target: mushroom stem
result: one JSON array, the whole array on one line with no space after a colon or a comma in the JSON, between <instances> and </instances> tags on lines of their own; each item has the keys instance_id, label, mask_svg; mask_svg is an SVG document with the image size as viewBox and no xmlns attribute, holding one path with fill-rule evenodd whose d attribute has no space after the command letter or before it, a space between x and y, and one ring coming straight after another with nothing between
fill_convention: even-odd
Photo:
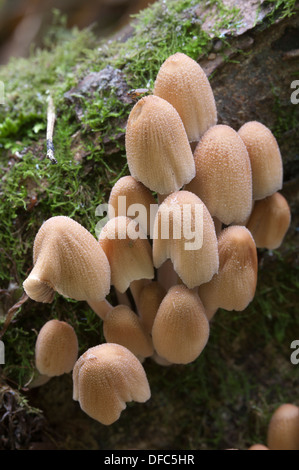
<instances>
[{"instance_id":1,"label":"mushroom stem","mask_svg":"<svg viewBox=\"0 0 299 470\"><path fill-rule=\"evenodd\" d=\"M132 305L130 300L126 292L122 293L117 289L115 287L115 292L117 299L119 305L125 305L131 308L132 308Z\"/></svg>"},{"instance_id":2,"label":"mushroom stem","mask_svg":"<svg viewBox=\"0 0 299 470\"><path fill-rule=\"evenodd\" d=\"M113 306L105 299L101 301L88 300L87 302L88 304L97 315L103 320L104 320L109 311L113 310Z\"/></svg>"}]
</instances>

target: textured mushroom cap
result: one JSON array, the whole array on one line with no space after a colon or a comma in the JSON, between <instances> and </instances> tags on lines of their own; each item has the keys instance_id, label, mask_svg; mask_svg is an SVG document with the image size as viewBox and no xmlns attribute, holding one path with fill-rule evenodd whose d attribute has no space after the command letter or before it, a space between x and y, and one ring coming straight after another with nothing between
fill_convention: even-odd
<instances>
[{"instance_id":1,"label":"textured mushroom cap","mask_svg":"<svg viewBox=\"0 0 299 470\"><path fill-rule=\"evenodd\" d=\"M144 214L139 212L138 216L138 220L144 232L148 235L150 235L151 221L151 214L154 214L154 209L157 203L150 190L141 183L131 176L125 176L119 179L112 189L110 195L109 200L108 215L109 219L120 216L134 217L134 205L137 204L143 206L144 210ZM127 211L131 207L133 213ZM152 205L152 211L150 210Z\"/></svg>"},{"instance_id":2,"label":"textured mushroom cap","mask_svg":"<svg viewBox=\"0 0 299 470\"><path fill-rule=\"evenodd\" d=\"M217 238L213 221L206 207L200 199L193 193L186 191L179 191L168 196L159 207L154 224L153 257L155 267L159 268L167 258L170 258L176 272L187 287L192 288L209 281L218 270L219 264ZM169 238L166 224L169 219ZM190 246L190 242L194 244L194 249ZM191 215L189 220L188 213ZM193 243L191 237L193 236Z\"/></svg>"},{"instance_id":3,"label":"textured mushroom cap","mask_svg":"<svg viewBox=\"0 0 299 470\"><path fill-rule=\"evenodd\" d=\"M252 212L246 224L252 235L258 248L277 249L281 244L290 225L291 219L291 214L289 206L285 198L279 193L274 193L274 194L264 199L255 202Z\"/></svg>"},{"instance_id":4,"label":"textured mushroom cap","mask_svg":"<svg viewBox=\"0 0 299 470\"><path fill-rule=\"evenodd\" d=\"M217 123L217 111L213 92L208 79L205 73L198 63L186 55L178 52L168 57L161 67L156 78L154 89L154 94L166 100L173 105L179 114L182 120L188 136L189 141L198 141L200 138L209 128Z\"/></svg>"},{"instance_id":5,"label":"textured mushroom cap","mask_svg":"<svg viewBox=\"0 0 299 470\"><path fill-rule=\"evenodd\" d=\"M299 407L292 404L283 404L276 409L271 418L268 429L267 443L270 450L299 450Z\"/></svg>"},{"instance_id":6,"label":"textured mushroom cap","mask_svg":"<svg viewBox=\"0 0 299 470\"><path fill-rule=\"evenodd\" d=\"M77 300L92 300L99 301L104 299L110 291L110 267L106 256L96 239L80 224L66 216L57 216L49 219L41 226L35 238L33 250L33 260L34 266L28 277L23 284L25 291L30 298L36 301L48 303L52 302L55 291L64 296Z\"/></svg>"},{"instance_id":7,"label":"textured mushroom cap","mask_svg":"<svg viewBox=\"0 0 299 470\"><path fill-rule=\"evenodd\" d=\"M255 121L251 121L246 123L239 129L238 133L245 144L250 158L252 173L253 199L256 200L262 199L276 192L282 188L283 182L283 167L281 155L276 139L270 130L260 122Z\"/></svg>"},{"instance_id":8,"label":"textured mushroom cap","mask_svg":"<svg viewBox=\"0 0 299 470\"><path fill-rule=\"evenodd\" d=\"M128 306L122 305L118 305L109 312L106 316L103 323L103 331L106 342L119 344L130 350L135 356L144 358L152 355L154 351L151 338L141 323L139 318Z\"/></svg>"},{"instance_id":9,"label":"textured mushroom cap","mask_svg":"<svg viewBox=\"0 0 299 470\"><path fill-rule=\"evenodd\" d=\"M124 216L120 216L112 219L106 223L99 235L99 242L109 261L111 269L111 284L122 293L128 289L132 281L142 279L154 279L154 269L152 259L152 253L151 246L146 236L138 224L133 220Z\"/></svg>"},{"instance_id":10,"label":"textured mushroom cap","mask_svg":"<svg viewBox=\"0 0 299 470\"><path fill-rule=\"evenodd\" d=\"M149 399L151 394L148 382L143 366L133 353L126 348L120 345L112 343L106 343L88 349L78 360L75 365L73 372L73 399L79 402L81 409L91 417L105 425L109 425L118 420L122 411L126 408L126 402L134 401L139 402L145 402Z\"/></svg>"},{"instance_id":11,"label":"textured mushroom cap","mask_svg":"<svg viewBox=\"0 0 299 470\"><path fill-rule=\"evenodd\" d=\"M197 291L205 307L209 311L213 311L218 308L222 308L230 311L235 310L240 311L244 310L254 297L256 289L258 266L256 245L251 234L247 228L243 226L230 226L222 231L218 238L219 262L219 271L215 275L210 282L201 285Z\"/></svg>"},{"instance_id":12,"label":"textured mushroom cap","mask_svg":"<svg viewBox=\"0 0 299 470\"><path fill-rule=\"evenodd\" d=\"M260 444L255 444L251 446L248 450L269 450L268 447L264 446L266 445Z\"/></svg>"},{"instance_id":13,"label":"textured mushroom cap","mask_svg":"<svg viewBox=\"0 0 299 470\"><path fill-rule=\"evenodd\" d=\"M129 169L131 174L136 180L140 181L148 188L161 194L168 194L179 189L195 176L195 168L193 156L185 129L178 113L172 105L158 96L150 95L140 99L132 109L128 119L126 131L126 150Z\"/></svg>"},{"instance_id":14,"label":"textured mushroom cap","mask_svg":"<svg viewBox=\"0 0 299 470\"><path fill-rule=\"evenodd\" d=\"M178 285L171 288L162 301L158 310L153 326L152 335L154 347L158 355L166 359L170 362L180 364L186 364L195 360L200 354L206 345L209 337L209 322L206 317L204 308L197 294L183 285Z\"/></svg>"},{"instance_id":15,"label":"textured mushroom cap","mask_svg":"<svg viewBox=\"0 0 299 470\"><path fill-rule=\"evenodd\" d=\"M252 182L250 162L248 154L245 145L237 132L227 125L217 125L210 128L203 136L196 148L194 153L194 157L196 168L196 177L184 188L200 197L213 217L217 217L221 222L227 225L232 223L237 224L241 224L249 216L252 206Z\"/></svg>"},{"instance_id":16,"label":"textured mushroom cap","mask_svg":"<svg viewBox=\"0 0 299 470\"><path fill-rule=\"evenodd\" d=\"M145 328L147 332L151 333L155 317L157 313L159 307L162 301L166 294L166 290L164 288L158 281L153 281L148 284L144 286L140 293L139 300L139 312L141 319L141 321Z\"/></svg>"},{"instance_id":17,"label":"textured mushroom cap","mask_svg":"<svg viewBox=\"0 0 299 470\"><path fill-rule=\"evenodd\" d=\"M50 377L63 375L62 374L71 372L78 357L78 342L76 334L72 326L65 322L54 319L45 323L39 332L35 346L35 360L37 370L42 374Z\"/></svg>"}]
</instances>

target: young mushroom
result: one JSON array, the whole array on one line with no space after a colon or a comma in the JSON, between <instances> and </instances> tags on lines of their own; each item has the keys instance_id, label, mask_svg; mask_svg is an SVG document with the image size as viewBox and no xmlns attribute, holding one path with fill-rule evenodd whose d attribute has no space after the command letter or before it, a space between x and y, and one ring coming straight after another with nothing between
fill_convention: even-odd
<instances>
[{"instance_id":1,"label":"young mushroom","mask_svg":"<svg viewBox=\"0 0 299 470\"><path fill-rule=\"evenodd\" d=\"M38 302L52 303L55 292L75 300L82 300L96 302L103 301L110 291L110 267L106 256L103 250L91 233L78 223L67 216L55 216L43 223L35 238L33 250L33 268L23 285L25 291L30 298Z\"/></svg>"},{"instance_id":2,"label":"young mushroom","mask_svg":"<svg viewBox=\"0 0 299 470\"><path fill-rule=\"evenodd\" d=\"M35 359L36 367L40 374L50 377L59 376L65 373L71 372L78 357L78 341L77 336L72 326L64 321L60 321L56 319L52 319L44 324L38 335L35 346Z\"/></svg>"},{"instance_id":3,"label":"young mushroom","mask_svg":"<svg viewBox=\"0 0 299 470\"><path fill-rule=\"evenodd\" d=\"M133 353L123 346L112 343L106 343L88 349L78 360L75 365L73 371L73 399L79 402L81 408L87 415L105 425L110 425L119 419L121 413L126 407L126 403L133 401L144 403L149 399L151 394L148 382L143 366Z\"/></svg>"},{"instance_id":4,"label":"young mushroom","mask_svg":"<svg viewBox=\"0 0 299 470\"><path fill-rule=\"evenodd\" d=\"M195 167L192 152L184 126L180 117L175 108L165 100L157 96L150 95L140 99L132 109L128 119L125 138L127 158L130 174L137 180L142 182L147 188L160 194L168 194L181 188L195 176Z\"/></svg>"},{"instance_id":5,"label":"young mushroom","mask_svg":"<svg viewBox=\"0 0 299 470\"><path fill-rule=\"evenodd\" d=\"M153 94L162 98L172 104L177 111L181 118L187 133L189 141L199 141L202 136L209 128L217 123L217 111L213 92L208 79L205 73L198 63L183 53L178 52L166 59L160 68L155 81L154 90Z\"/></svg>"},{"instance_id":6,"label":"young mushroom","mask_svg":"<svg viewBox=\"0 0 299 470\"><path fill-rule=\"evenodd\" d=\"M192 362L200 355L207 343L209 336L209 322L206 317L204 307L197 294L183 285L178 285L171 288L162 301L155 318L152 330L153 345L157 354L172 363L181 364L187 364Z\"/></svg>"},{"instance_id":7,"label":"young mushroom","mask_svg":"<svg viewBox=\"0 0 299 470\"><path fill-rule=\"evenodd\" d=\"M270 450L299 450L299 407L295 405L287 403L279 406L272 415L268 428L267 444Z\"/></svg>"}]
</instances>

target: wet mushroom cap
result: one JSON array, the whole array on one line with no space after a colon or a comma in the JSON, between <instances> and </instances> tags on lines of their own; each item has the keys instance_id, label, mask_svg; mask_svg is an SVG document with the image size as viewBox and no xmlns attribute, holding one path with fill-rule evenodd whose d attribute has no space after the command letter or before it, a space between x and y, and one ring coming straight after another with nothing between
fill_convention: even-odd
<instances>
[{"instance_id":1,"label":"wet mushroom cap","mask_svg":"<svg viewBox=\"0 0 299 470\"><path fill-rule=\"evenodd\" d=\"M127 161L131 175L138 181L142 182L147 188L160 194L168 194L181 188L195 176L195 169L193 156L186 132L181 119L174 107L165 100L157 96L149 95L139 100L131 111L128 119L126 131L126 145Z\"/></svg>"},{"instance_id":2,"label":"wet mushroom cap","mask_svg":"<svg viewBox=\"0 0 299 470\"><path fill-rule=\"evenodd\" d=\"M199 141L201 137L209 128L217 123L217 111L213 92L206 74L197 62L186 55L179 52L168 57L162 65L156 78L153 93L171 103L177 111L181 118L187 133L189 141Z\"/></svg>"},{"instance_id":3,"label":"wet mushroom cap","mask_svg":"<svg viewBox=\"0 0 299 470\"><path fill-rule=\"evenodd\" d=\"M77 361L73 370L73 399L79 402L81 408L87 415L105 425L110 425L119 419L121 413L126 407L127 402L135 401L143 403L149 399L151 394L147 378L143 366L133 353L126 348L120 345L112 343L106 343L88 349Z\"/></svg>"},{"instance_id":4,"label":"wet mushroom cap","mask_svg":"<svg viewBox=\"0 0 299 470\"><path fill-rule=\"evenodd\" d=\"M251 121L246 123L239 129L238 134L242 139L247 149L251 164L252 172L253 200L259 200L271 195L281 189L283 184L283 165L280 150L277 142L271 131L264 125L257 121Z\"/></svg>"},{"instance_id":5,"label":"wet mushroom cap","mask_svg":"<svg viewBox=\"0 0 299 470\"><path fill-rule=\"evenodd\" d=\"M270 450L299 450L299 407L295 405L287 403L279 406L272 415L268 428L267 444Z\"/></svg>"},{"instance_id":6,"label":"wet mushroom cap","mask_svg":"<svg viewBox=\"0 0 299 470\"><path fill-rule=\"evenodd\" d=\"M71 372L78 357L78 342L76 333L71 325L63 321L52 319L44 324L39 333L36 341L35 350L35 361L37 370L42 374L50 377L59 376L65 373Z\"/></svg>"}]
</instances>

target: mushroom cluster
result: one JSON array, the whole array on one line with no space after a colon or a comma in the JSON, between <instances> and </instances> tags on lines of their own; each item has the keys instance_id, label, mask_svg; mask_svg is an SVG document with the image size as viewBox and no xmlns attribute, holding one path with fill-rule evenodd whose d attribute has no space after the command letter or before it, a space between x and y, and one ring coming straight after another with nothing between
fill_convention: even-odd
<instances>
[{"instance_id":1,"label":"mushroom cluster","mask_svg":"<svg viewBox=\"0 0 299 470\"><path fill-rule=\"evenodd\" d=\"M88 415L106 425L116 422L129 400L144 402L150 398L150 390L143 364L146 358L151 358L159 364L166 366L191 363L199 357L209 340L210 322L219 308L243 311L254 298L257 281L257 246L271 249L279 247L290 224L290 208L280 192L283 179L282 160L276 140L270 130L258 122L248 122L237 131L226 125L217 123L217 112L213 92L207 77L198 63L183 53L175 53L163 63L157 76L152 94L142 97L133 107L128 118L125 143L127 160L130 174L119 179L112 189L109 200L108 222L104 225L97 240L80 224L64 216L52 217L41 226L34 243L34 267L24 283L24 288L29 297L38 302L51 302L55 292L76 300L85 300L101 319L106 343L90 348L73 364L74 398ZM107 298L112 285L119 303L113 306ZM65 371L69 370L69 361L66 361Z\"/></svg>"}]
</instances>

